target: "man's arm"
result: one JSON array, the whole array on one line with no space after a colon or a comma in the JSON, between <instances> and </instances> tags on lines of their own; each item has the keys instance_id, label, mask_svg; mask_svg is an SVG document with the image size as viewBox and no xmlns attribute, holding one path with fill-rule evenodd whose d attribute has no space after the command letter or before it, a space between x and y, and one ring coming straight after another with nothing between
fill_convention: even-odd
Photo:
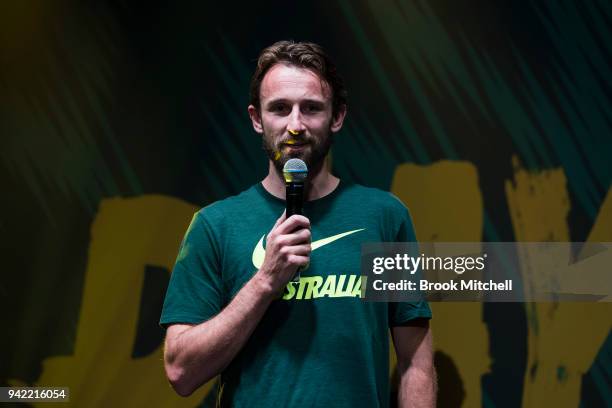
<instances>
[{"instance_id":1,"label":"man's arm","mask_svg":"<svg viewBox=\"0 0 612 408\"><path fill-rule=\"evenodd\" d=\"M221 372L232 360L244 345L263 316L273 299L277 297L295 273L298 267L308 263L310 251L310 227L308 219L302 216L293 216L286 220L283 214L268 235L265 258L261 268L240 290L233 299L218 315L198 325L174 324L167 329L164 353L164 363L168 380L179 395L188 396L200 386Z\"/></svg>"},{"instance_id":2,"label":"man's arm","mask_svg":"<svg viewBox=\"0 0 612 408\"><path fill-rule=\"evenodd\" d=\"M407 408L435 407L437 387L435 370L433 362L432 337L428 319L416 319L408 326L392 327L392 335L398 363L398 371L400 378L400 384L398 392L398 407Z\"/></svg>"},{"instance_id":3,"label":"man's arm","mask_svg":"<svg viewBox=\"0 0 612 408\"><path fill-rule=\"evenodd\" d=\"M272 293L260 279L253 278L240 290L232 301L215 317L196 326L180 324L171 325L167 330L164 357L167 377L177 393L182 396L188 396L200 386L215 376L225 368L243 346L264 314L272 299Z\"/></svg>"}]
</instances>

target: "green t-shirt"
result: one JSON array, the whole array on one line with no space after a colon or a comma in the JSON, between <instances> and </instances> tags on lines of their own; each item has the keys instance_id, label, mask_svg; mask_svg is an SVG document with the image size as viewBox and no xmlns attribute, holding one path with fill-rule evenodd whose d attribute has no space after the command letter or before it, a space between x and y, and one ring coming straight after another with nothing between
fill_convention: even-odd
<instances>
[{"instance_id":1,"label":"green t-shirt","mask_svg":"<svg viewBox=\"0 0 612 408\"><path fill-rule=\"evenodd\" d=\"M371 242L415 241L414 229L407 208L389 192L342 182L330 195L304 203L304 213L311 221L312 249L309 267L301 273L301 281L288 284L283 297L273 302L243 348L221 375L221 406L244 407L387 407L389 403L389 327L401 325L415 318L431 318L431 310L426 302L404 303L365 302L361 299L360 260L361 244ZM260 266L264 255L265 237L285 208L285 202L268 193L260 183L240 194L212 204L196 213L183 241L168 287L160 323L165 326L175 323L197 324L212 318L223 309Z\"/></svg>"}]
</instances>

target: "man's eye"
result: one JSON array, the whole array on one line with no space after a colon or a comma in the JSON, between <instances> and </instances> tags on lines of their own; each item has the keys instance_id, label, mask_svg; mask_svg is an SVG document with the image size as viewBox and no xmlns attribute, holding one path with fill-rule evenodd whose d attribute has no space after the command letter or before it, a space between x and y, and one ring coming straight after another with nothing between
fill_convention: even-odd
<instances>
[{"instance_id":1,"label":"man's eye","mask_svg":"<svg viewBox=\"0 0 612 408\"><path fill-rule=\"evenodd\" d=\"M321 111L321 107L317 105L307 105L306 107L306 111L310 113L318 112Z\"/></svg>"},{"instance_id":2,"label":"man's eye","mask_svg":"<svg viewBox=\"0 0 612 408\"><path fill-rule=\"evenodd\" d=\"M274 112L281 113L287 111L287 107L283 105L275 105L271 107L271 111Z\"/></svg>"}]
</instances>

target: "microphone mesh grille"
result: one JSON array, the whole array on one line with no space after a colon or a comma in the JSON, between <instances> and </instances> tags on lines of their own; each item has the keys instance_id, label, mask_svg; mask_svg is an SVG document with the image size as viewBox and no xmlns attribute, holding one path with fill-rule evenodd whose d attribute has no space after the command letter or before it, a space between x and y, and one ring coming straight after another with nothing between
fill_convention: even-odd
<instances>
[{"instance_id":1,"label":"microphone mesh grille","mask_svg":"<svg viewBox=\"0 0 612 408\"><path fill-rule=\"evenodd\" d=\"M283 168L283 172L284 176L286 182L302 182L306 179L308 171L307 167L304 161L296 158L288 159Z\"/></svg>"}]
</instances>

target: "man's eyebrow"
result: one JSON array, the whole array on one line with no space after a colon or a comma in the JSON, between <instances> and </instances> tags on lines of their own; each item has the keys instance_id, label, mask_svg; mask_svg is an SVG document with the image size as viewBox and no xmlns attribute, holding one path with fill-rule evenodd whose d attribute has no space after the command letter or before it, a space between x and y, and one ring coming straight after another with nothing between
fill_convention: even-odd
<instances>
[{"instance_id":1,"label":"man's eyebrow","mask_svg":"<svg viewBox=\"0 0 612 408\"><path fill-rule=\"evenodd\" d=\"M288 99L284 98L276 98L278 99L273 99L265 102L265 106L270 106L276 104L286 103L290 103L292 102ZM316 99L307 98L302 100L301 99L300 103L311 103L324 105L326 100Z\"/></svg>"},{"instance_id":2,"label":"man's eyebrow","mask_svg":"<svg viewBox=\"0 0 612 408\"><path fill-rule=\"evenodd\" d=\"M266 101L265 105L268 106L275 104L284 103L290 102L288 101L290 100L283 98L276 98L278 99L274 99L267 101Z\"/></svg>"},{"instance_id":3,"label":"man's eyebrow","mask_svg":"<svg viewBox=\"0 0 612 408\"><path fill-rule=\"evenodd\" d=\"M302 101L308 103L320 104L324 105L326 101L325 100L315 99L306 99Z\"/></svg>"}]
</instances>

